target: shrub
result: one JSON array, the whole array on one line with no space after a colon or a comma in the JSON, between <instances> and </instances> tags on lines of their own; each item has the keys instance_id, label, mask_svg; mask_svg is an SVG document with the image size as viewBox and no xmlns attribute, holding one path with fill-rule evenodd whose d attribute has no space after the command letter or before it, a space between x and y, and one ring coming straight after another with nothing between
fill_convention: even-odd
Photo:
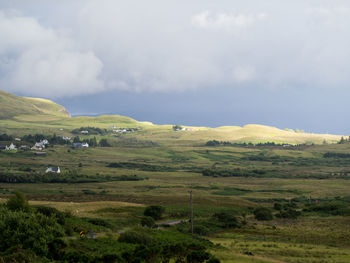
<instances>
[{"instance_id":1,"label":"shrub","mask_svg":"<svg viewBox=\"0 0 350 263\"><path fill-rule=\"evenodd\" d=\"M7 202L6 203L7 208L10 210L14 211L18 211L20 210L28 212L30 209L30 208L29 204L24 195L24 194L18 191L15 191L14 193L15 195L9 198Z\"/></svg>"},{"instance_id":2,"label":"shrub","mask_svg":"<svg viewBox=\"0 0 350 263\"><path fill-rule=\"evenodd\" d=\"M155 220L156 220L160 219L162 215L165 211L165 208L161 206L147 206L144 211L144 215L147 216L151 217Z\"/></svg>"},{"instance_id":3,"label":"shrub","mask_svg":"<svg viewBox=\"0 0 350 263\"><path fill-rule=\"evenodd\" d=\"M139 231L131 230L121 234L118 239L119 242L121 242L133 244L137 244L148 245L152 243L152 238L148 235L146 233Z\"/></svg>"},{"instance_id":4,"label":"shrub","mask_svg":"<svg viewBox=\"0 0 350 263\"><path fill-rule=\"evenodd\" d=\"M156 226L155 222L153 218L149 216L145 216L147 217L143 217L141 220L141 226L145 227L154 228Z\"/></svg>"},{"instance_id":5,"label":"shrub","mask_svg":"<svg viewBox=\"0 0 350 263\"><path fill-rule=\"evenodd\" d=\"M282 210L283 207L281 203L274 203L274 209L279 211Z\"/></svg>"},{"instance_id":6,"label":"shrub","mask_svg":"<svg viewBox=\"0 0 350 263\"><path fill-rule=\"evenodd\" d=\"M277 215L276 213L276 217L283 218L296 219L299 215L300 217L301 213L293 209L289 208L285 210L281 210Z\"/></svg>"},{"instance_id":7,"label":"shrub","mask_svg":"<svg viewBox=\"0 0 350 263\"><path fill-rule=\"evenodd\" d=\"M110 223L103 219L99 218L91 218L87 219L88 222L95 225L100 226L102 226L108 228L112 228L112 225Z\"/></svg>"},{"instance_id":8,"label":"shrub","mask_svg":"<svg viewBox=\"0 0 350 263\"><path fill-rule=\"evenodd\" d=\"M208 235L210 231L206 226L200 225L195 225L193 229L193 232L198 235L204 236Z\"/></svg>"},{"instance_id":9,"label":"shrub","mask_svg":"<svg viewBox=\"0 0 350 263\"><path fill-rule=\"evenodd\" d=\"M52 207L38 206L35 207L35 208L37 212L42 214L48 217L56 216L57 221L60 225L64 225L65 223L65 214L62 212Z\"/></svg>"},{"instance_id":10,"label":"shrub","mask_svg":"<svg viewBox=\"0 0 350 263\"><path fill-rule=\"evenodd\" d=\"M51 244L58 243L54 240L63 236L63 230L54 217L47 217L40 213L23 212L23 210L17 211L11 211L5 208L0 208L0 251L8 251L14 248L22 247L24 249L29 249L39 256L47 256L49 253L50 247L57 247L49 245Z\"/></svg>"},{"instance_id":11,"label":"shrub","mask_svg":"<svg viewBox=\"0 0 350 263\"><path fill-rule=\"evenodd\" d=\"M241 226L238 220L235 216L230 214L226 212L219 212L221 213L216 213L212 216L216 219L221 223L222 223L224 228L236 228Z\"/></svg>"},{"instance_id":12,"label":"shrub","mask_svg":"<svg viewBox=\"0 0 350 263\"><path fill-rule=\"evenodd\" d=\"M255 218L258 220L272 220L273 218L273 216L270 210L271 209L269 209L265 207L259 207L255 209L253 213L254 213Z\"/></svg>"}]
</instances>

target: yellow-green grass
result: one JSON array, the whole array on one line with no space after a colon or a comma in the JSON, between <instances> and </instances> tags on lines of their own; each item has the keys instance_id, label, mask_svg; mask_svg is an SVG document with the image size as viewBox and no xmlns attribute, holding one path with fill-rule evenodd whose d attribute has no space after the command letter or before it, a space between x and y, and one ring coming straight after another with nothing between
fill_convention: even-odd
<instances>
[{"instance_id":1,"label":"yellow-green grass","mask_svg":"<svg viewBox=\"0 0 350 263\"><path fill-rule=\"evenodd\" d=\"M0 119L7 119L12 118L16 116L23 115L32 115L30 116L39 115L49 115L59 117L69 117L68 112L62 106L55 103L49 100L33 98L27 98L14 95L0 90Z\"/></svg>"},{"instance_id":2,"label":"yellow-green grass","mask_svg":"<svg viewBox=\"0 0 350 263\"><path fill-rule=\"evenodd\" d=\"M240 229L226 231L213 235L209 240L224 247L224 249L214 251L216 255L225 262L246 262L248 258L255 262L255 260L265 260L264 262L345 262L349 262L350 256L350 246L349 229L345 227L349 222L349 217L323 217L306 218L295 220L276 220L265 223L250 221L247 226Z\"/></svg>"},{"instance_id":3,"label":"yellow-green grass","mask_svg":"<svg viewBox=\"0 0 350 263\"><path fill-rule=\"evenodd\" d=\"M82 116L69 118L69 115L63 107L51 101L44 99L30 98L26 98L13 95L0 90L0 132L4 132L12 134L21 135L31 133L37 133L65 135L69 135L72 129L88 126L112 130L111 126L126 128L131 127L139 127L143 130L122 136L129 138L131 137L140 140L146 140L168 145L184 145L203 144L210 140L214 140L236 142L251 142L255 143L264 142L287 143L293 144L312 143L321 144L325 141L329 143L333 143L339 141L342 136L326 134L316 134L295 132L262 125L250 124L242 127L236 126L226 126L215 128L185 126L191 130L183 131L173 131L172 125L155 125L149 122L139 122L128 117L117 115L105 115L97 117L92 117Z\"/></svg>"}]
</instances>

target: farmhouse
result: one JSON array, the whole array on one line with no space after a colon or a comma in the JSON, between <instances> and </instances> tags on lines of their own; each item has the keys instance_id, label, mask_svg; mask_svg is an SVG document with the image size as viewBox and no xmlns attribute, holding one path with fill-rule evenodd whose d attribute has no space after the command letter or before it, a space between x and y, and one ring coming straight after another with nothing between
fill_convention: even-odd
<instances>
[{"instance_id":1,"label":"farmhouse","mask_svg":"<svg viewBox=\"0 0 350 263\"><path fill-rule=\"evenodd\" d=\"M73 143L73 148L88 148L89 146L90 145L86 142L82 142L84 143L77 142L79 143Z\"/></svg>"},{"instance_id":2,"label":"farmhouse","mask_svg":"<svg viewBox=\"0 0 350 263\"><path fill-rule=\"evenodd\" d=\"M82 146L83 148L82 143L78 142L80 143L73 143L73 148L82 148Z\"/></svg>"},{"instance_id":3,"label":"farmhouse","mask_svg":"<svg viewBox=\"0 0 350 263\"><path fill-rule=\"evenodd\" d=\"M55 173L59 174L60 172L60 168L58 167L48 167L45 172L46 173Z\"/></svg>"},{"instance_id":4,"label":"farmhouse","mask_svg":"<svg viewBox=\"0 0 350 263\"><path fill-rule=\"evenodd\" d=\"M10 146L8 146L7 145L6 150L16 150L17 149L15 145L12 143L11 142Z\"/></svg>"},{"instance_id":5,"label":"farmhouse","mask_svg":"<svg viewBox=\"0 0 350 263\"><path fill-rule=\"evenodd\" d=\"M40 142L35 143L35 145L30 149L35 150L41 150L45 149L45 145L49 144L48 140L44 139L45 140L41 140Z\"/></svg>"}]
</instances>

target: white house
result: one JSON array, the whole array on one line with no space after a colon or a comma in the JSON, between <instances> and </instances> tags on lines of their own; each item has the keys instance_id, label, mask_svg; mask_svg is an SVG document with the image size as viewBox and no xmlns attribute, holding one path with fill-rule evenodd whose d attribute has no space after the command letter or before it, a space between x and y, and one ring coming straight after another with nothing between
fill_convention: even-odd
<instances>
[{"instance_id":1,"label":"white house","mask_svg":"<svg viewBox=\"0 0 350 263\"><path fill-rule=\"evenodd\" d=\"M40 143L37 142L32 148L31 146L31 150L41 150L45 149L45 145L39 142Z\"/></svg>"},{"instance_id":2,"label":"white house","mask_svg":"<svg viewBox=\"0 0 350 263\"><path fill-rule=\"evenodd\" d=\"M45 149L45 145L49 144L48 140L44 139L45 140L41 140L40 142L35 143L35 145L30 149L35 150L41 150Z\"/></svg>"},{"instance_id":3,"label":"white house","mask_svg":"<svg viewBox=\"0 0 350 263\"><path fill-rule=\"evenodd\" d=\"M88 148L89 146L90 145L86 142L83 142L82 145L82 147Z\"/></svg>"},{"instance_id":4,"label":"white house","mask_svg":"<svg viewBox=\"0 0 350 263\"><path fill-rule=\"evenodd\" d=\"M44 139L45 140L41 140L40 143L43 143L41 144L45 145L49 144L48 140Z\"/></svg>"},{"instance_id":5,"label":"white house","mask_svg":"<svg viewBox=\"0 0 350 263\"><path fill-rule=\"evenodd\" d=\"M45 173L50 173L50 172L59 174L60 172L60 168L58 167L49 167L47 168Z\"/></svg>"},{"instance_id":6,"label":"white house","mask_svg":"<svg viewBox=\"0 0 350 263\"><path fill-rule=\"evenodd\" d=\"M88 131L85 130L81 131L81 134L88 134L90 132Z\"/></svg>"},{"instance_id":7,"label":"white house","mask_svg":"<svg viewBox=\"0 0 350 263\"><path fill-rule=\"evenodd\" d=\"M17 149L15 145L12 143L11 142L10 146L6 146L6 150L16 150Z\"/></svg>"}]
</instances>

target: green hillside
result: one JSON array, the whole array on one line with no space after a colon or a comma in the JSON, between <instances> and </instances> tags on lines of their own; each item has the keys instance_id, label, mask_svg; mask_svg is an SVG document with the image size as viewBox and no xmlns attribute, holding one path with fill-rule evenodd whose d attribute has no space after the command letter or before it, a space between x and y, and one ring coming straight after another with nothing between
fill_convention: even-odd
<instances>
[{"instance_id":1,"label":"green hillside","mask_svg":"<svg viewBox=\"0 0 350 263\"><path fill-rule=\"evenodd\" d=\"M262 125L250 124L242 127L236 126L225 126L216 128L200 127L192 127L186 126L184 131L174 131L171 125L156 125L149 122L140 122L128 117L117 115L106 115L95 117L82 116L69 118L70 116L64 107L46 99L28 98L16 96L0 90L0 132L21 135L31 133L41 133L63 135L70 135L71 130L82 127L95 127L110 130L110 136L111 140L116 140L121 137L128 139L136 139L140 141L150 141L166 145L170 144L181 145L196 145L205 143L210 140L226 141L233 142L250 142L254 143L265 142L285 143L294 144L312 143L321 144L325 141L328 143L334 143L340 140L341 135L319 134L315 134L300 132L295 132L291 130L283 130L273 127ZM141 127L140 131L127 134L112 134L112 127L127 128Z\"/></svg>"},{"instance_id":2,"label":"green hillside","mask_svg":"<svg viewBox=\"0 0 350 263\"><path fill-rule=\"evenodd\" d=\"M69 113L68 113L64 107L53 102L49 100L37 98L30 98L22 97L11 94L4 91L0 90L0 119L11 119L15 117L19 117L25 115L45 115L61 117L70 117Z\"/></svg>"}]
</instances>

